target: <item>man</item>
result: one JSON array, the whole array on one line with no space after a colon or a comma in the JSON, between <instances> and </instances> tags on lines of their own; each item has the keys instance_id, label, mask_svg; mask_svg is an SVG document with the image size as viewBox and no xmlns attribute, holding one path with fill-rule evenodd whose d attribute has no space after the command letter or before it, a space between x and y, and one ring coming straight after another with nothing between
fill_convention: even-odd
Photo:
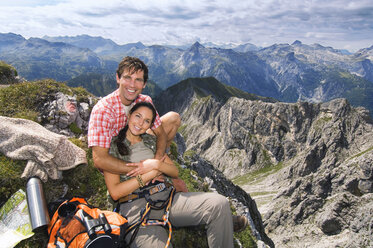
<instances>
[{"instance_id":1,"label":"man","mask_svg":"<svg viewBox=\"0 0 373 248\"><path fill-rule=\"evenodd\" d=\"M125 57L119 64L116 74L116 80L119 87L117 90L103 98L95 105L91 113L89 124L88 137L88 145L92 147L93 159L95 167L101 170L105 170L117 174L125 174L134 168L126 166L126 162L109 155L110 144L112 137L116 136L122 128L126 125L128 112L134 103L145 101L152 103L151 97L141 94L142 90L146 87L148 76L148 69L144 62L137 58L131 57ZM149 132L153 132L157 137L157 150L155 156L156 159L161 159L163 156L167 147L171 144L181 123L179 114L175 112L169 112L160 118L158 113L154 124Z\"/></svg>"}]
</instances>

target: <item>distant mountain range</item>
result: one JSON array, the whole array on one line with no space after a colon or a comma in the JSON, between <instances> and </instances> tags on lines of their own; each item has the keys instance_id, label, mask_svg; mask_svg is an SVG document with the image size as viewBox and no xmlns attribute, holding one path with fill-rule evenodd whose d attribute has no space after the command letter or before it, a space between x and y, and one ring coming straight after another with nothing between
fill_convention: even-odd
<instances>
[{"instance_id":1,"label":"distant mountain range","mask_svg":"<svg viewBox=\"0 0 373 248\"><path fill-rule=\"evenodd\" d=\"M83 35L72 37L47 37L26 39L18 34L0 34L0 59L16 68L20 76L30 80L45 78L51 78L61 81L73 80L77 85L81 79L81 75L114 74L118 63L126 55L141 57L149 67L149 78L160 87L164 89L188 78L205 77L213 77L223 83L257 95L276 98L281 101L294 102L301 100L315 102L322 102L341 97L347 98L353 106L363 106L373 111L373 47L365 48L353 54L317 44L309 45L296 41L292 44L276 44L262 49L251 44L245 44L235 47L229 45L229 49L220 47L210 44L203 45L197 42L188 48L155 45L151 46L146 46L140 42L123 45L119 45L108 39ZM103 86L99 94L106 94L110 87ZM88 88L89 81L80 83Z\"/></svg>"}]
</instances>

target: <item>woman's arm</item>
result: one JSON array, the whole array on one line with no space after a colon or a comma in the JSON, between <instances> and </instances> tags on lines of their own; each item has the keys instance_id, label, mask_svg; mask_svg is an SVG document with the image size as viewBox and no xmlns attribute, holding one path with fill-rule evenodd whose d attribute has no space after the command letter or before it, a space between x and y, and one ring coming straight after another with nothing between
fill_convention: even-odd
<instances>
[{"instance_id":1,"label":"woman's arm","mask_svg":"<svg viewBox=\"0 0 373 248\"><path fill-rule=\"evenodd\" d=\"M141 162L135 163L127 163L127 166L132 167L130 166L138 167L134 169L127 173L127 176L131 176L142 175L152 170L157 170L162 173L173 178L179 177L178 176L178 169L174 164L172 160L166 155L164 155L164 156L161 160L155 159L147 159Z\"/></svg>"},{"instance_id":2,"label":"woman's arm","mask_svg":"<svg viewBox=\"0 0 373 248\"><path fill-rule=\"evenodd\" d=\"M106 185L109 192L109 193L113 199L115 201L131 193L140 187L138 182L136 178L132 178L123 182L120 182L120 177L118 174L114 174L107 171L103 171ZM140 175L144 183L145 184L150 181L160 173L156 170L152 170L142 175Z\"/></svg>"}]
</instances>

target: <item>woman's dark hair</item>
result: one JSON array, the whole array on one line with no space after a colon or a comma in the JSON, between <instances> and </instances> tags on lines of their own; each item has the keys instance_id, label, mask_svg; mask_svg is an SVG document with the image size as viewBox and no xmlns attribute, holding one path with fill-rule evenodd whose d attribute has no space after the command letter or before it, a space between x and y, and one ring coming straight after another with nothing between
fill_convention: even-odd
<instances>
[{"instance_id":1,"label":"woman's dark hair","mask_svg":"<svg viewBox=\"0 0 373 248\"><path fill-rule=\"evenodd\" d=\"M127 125L121 130L120 131L118 135L118 138L115 143L118 148L119 153L123 156L127 155L129 154L129 150L127 146L124 142L128 128L128 122ZM153 117L151 121L151 126L152 126L156 117L156 112L155 108L152 103L146 102L141 102L137 103L130 109L129 114L131 114L139 108L141 107L145 107L149 108L152 112L153 113Z\"/></svg>"}]
</instances>

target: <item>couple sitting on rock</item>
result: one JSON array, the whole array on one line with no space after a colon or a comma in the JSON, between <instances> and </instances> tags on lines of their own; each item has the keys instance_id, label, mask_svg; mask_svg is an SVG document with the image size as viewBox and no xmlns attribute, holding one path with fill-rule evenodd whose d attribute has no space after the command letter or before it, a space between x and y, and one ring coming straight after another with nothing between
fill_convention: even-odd
<instances>
[{"instance_id":1,"label":"couple sitting on rock","mask_svg":"<svg viewBox=\"0 0 373 248\"><path fill-rule=\"evenodd\" d=\"M235 222L235 229L244 229L247 225L247 218L240 216L232 217L229 201L223 196L217 193L195 192L188 192L182 180L178 179L178 170L170 158L165 153L166 147L169 147L180 125L180 116L174 112L170 112L161 117L157 114L150 97L140 94L146 85L148 77L148 70L145 64L137 58L125 57L120 63L117 70L116 77L119 88L99 101L92 110L89 124L88 143L92 148L94 164L104 173L105 181L111 198L116 202L117 210L124 216L128 218L130 229L125 238L130 247L163 247L170 246L170 236L162 225L180 227L189 226L206 225L208 243L209 247L233 247L233 227Z\"/></svg>"}]
</instances>

